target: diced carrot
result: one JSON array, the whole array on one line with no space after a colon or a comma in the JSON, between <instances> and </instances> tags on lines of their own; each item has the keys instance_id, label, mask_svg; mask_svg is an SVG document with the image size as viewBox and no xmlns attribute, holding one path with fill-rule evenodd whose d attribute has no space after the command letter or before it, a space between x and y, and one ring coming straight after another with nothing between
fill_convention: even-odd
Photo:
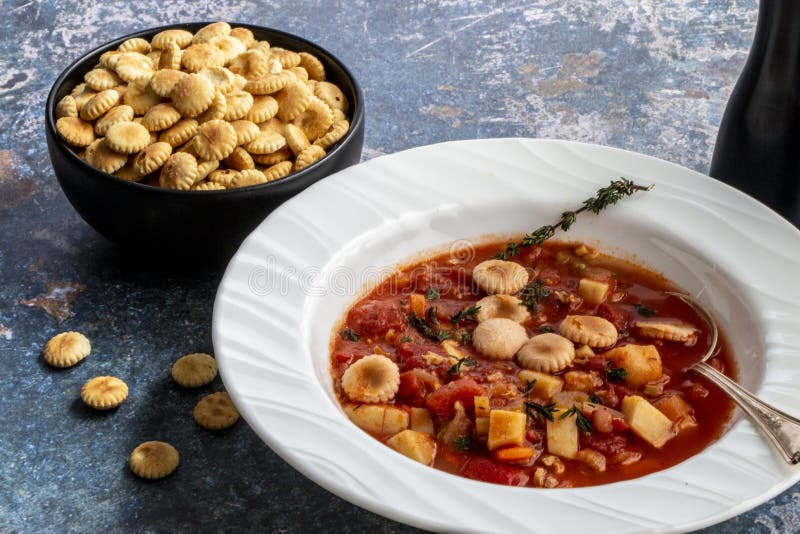
<instances>
[{"instance_id":1,"label":"diced carrot","mask_svg":"<svg viewBox=\"0 0 800 534\"><path fill-rule=\"evenodd\" d=\"M424 317L425 313L425 296L421 294L412 293L409 297L409 302L411 311L415 314L420 317Z\"/></svg>"},{"instance_id":2,"label":"diced carrot","mask_svg":"<svg viewBox=\"0 0 800 534\"><path fill-rule=\"evenodd\" d=\"M510 447L499 449L493 452L495 460L505 462L523 462L531 459L534 453L533 447L521 446Z\"/></svg>"}]
</instances>

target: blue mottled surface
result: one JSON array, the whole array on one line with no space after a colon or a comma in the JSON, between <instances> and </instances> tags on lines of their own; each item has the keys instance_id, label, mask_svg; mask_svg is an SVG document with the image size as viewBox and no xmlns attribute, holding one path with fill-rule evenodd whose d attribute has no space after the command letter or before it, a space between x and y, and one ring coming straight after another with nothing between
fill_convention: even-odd
<instances>
[{"instance_id":1,"label":"blue mottled surface","mask_svg":"<svg viewBox=\"0 0 800 534\"><path fill-rule=\"evenodd\" d=\"M182 272L165 271L147 258L131 259L120 254L77 217L56 184L46 152L42 123L42 107L50 85L63 67L84 52L122 34L169 22L221 19L247 21L300 34L329 48L350 66L364 86L368 111L364 158L443 140L503 136L555 137L605 144L650 154L705 173L724 104L745 59L755 24L756 1L700 0L445 1L424 3L193 1L104 2L3 0L0 5L0 98L4 120L0 135L0 351L3 364L0 443L0 531L82 531L117 530L166 531L178 529L291 531L404 531L411 530L350 505L305 479L271 452L243 422L220 434L201 430L190 415L201 394L222 388L219 380L199 393L176 389L168 375L173 359L190 351L210 351L210 322L214 293L220 274L201 264L185 265ZM800 486L796 486L766 504L709 530L716 533L800 531ZM126 457L135 445L147 439L165 439L181 450L181 468L165 481L146 483L134 478L126 467ZM94 347L91 357L75 368L57 372L42 364L40 350L50 336L67 328L87 333ZM78 400L82 382L97 374L116 374L128 382L132 393L124 406L110 414L91 413ZM38 295L40 307L23 305Z\"/></svg>"}]
</instances>

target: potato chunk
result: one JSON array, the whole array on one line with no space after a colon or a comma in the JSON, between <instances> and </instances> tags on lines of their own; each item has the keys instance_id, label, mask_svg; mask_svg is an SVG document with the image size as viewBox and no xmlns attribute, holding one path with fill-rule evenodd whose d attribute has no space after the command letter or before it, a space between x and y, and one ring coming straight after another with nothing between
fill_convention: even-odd
<instances>
[{"instance_id":1,"label":"potato chunk","mask_svg":"<svg viewBox=\"0 0 800 534\"><path fill-rule=\"evenodd\" d=\"M559 419L559 415L563 414L563 409L554 413L554 421L546 421L547 443L547 449L549 453L569 459L575 459L578 452L579 444L579 433L576 422L576 417L572 415L563 419Z\"/></svg>"},{"instance_id":2,"label":"potato chunk","mask_svg":"<svg viewBox=\"0 0 800 534\"><path fill-rule=\"evenodd\" d=\"M436 443L433 437L425 433L418 432L413 430L403 430L391 438L386 441L386 444L402 454L416 461L425 465L432 465L436 452Z\"/></svg>"},{"instance_id":3,"label":"potato chunk","mask_svg":"<svg viewBox=\"0 0 800 534\"><path fill-rule=\"evenodd\" d=\"M555 394L561 391L563 386L563 379L559 377L540 372L528 370L523 370L518 373L518 378L525 383L534 381L531 392L535 396L544 399L549 399Z\"/></svg>"},{"instance_id":4,"label":"potato chunk","mask_svg":"<svg viewBox=\"0 0 800 534\"><path fill-rule=\"evenodd\" d=\"M693 409L679 394L674 394L657 400L652 404L673 422L677 428L679 432L687 428L692 428L698 426L693 414Z\"/></svg>"},{"instance_id":5,"label":"potato chunk","mask_svg":"<svg viewBox=\"0 0 800 534\"><path fill-rule=\"evenodd\" d=\"M476 417L486 417L490 415L490 402L488 396L474 396L474 403L475 413Z\"/></svg>"},{"instance_id":6,"label":"potato chunk","mask_svg":"<svg viewBox=\"0 0 800 534\"><path fill-rule=\"evenodd\" d=\"M578 293L584 300L586 302L593 305L598 305L605 301L609 288L609 284L585 278L582 278L579 283L578 288Z\"/></svg>"},{"instance_id":7,"label":"potato chunk","mask_svg":"<svg viewBox=\"0 0 800 534\"><path fill-rule=\"evenodd\" d=\"M409 428L412 430L433 435L435 430L432 418L430 412L424 408L411 407L410 422Z\"/></svg>"},{"instance_id":8,"label":"potato chunk","mask_svg":"<svg viewBox=\"0 0 800 534\"><path fill-rule=\"evenodd\" d=\"M344 410L351 421L364 430L376 434L395 434L407 428L409 424L409 414L405 411L399 408L376 404L351 404L346 406Z\"/></svg>"},{"instance_id":9,"label":"potato chunk","mask_svg":"<svg viewBox=\"0 0 800 534\"><path fill-rule=\"evenodd\" d=\"M660 356L655 346L651 345L641 345L630 344L614 348L606 353L606 357L610 360L614 361L616 366L624 368L627 372L625 383L630 386L637 388L642 386L648 382L656 380L660 378L662 374L662 364Z\"/></svg>"},{"instance_id":10,"label":"potato chunk","mask_svg":"<svg viewBox=\"0 0 800 534\"><path fill-rule=\"evenodd\" d=\"M644 398L639 396L627 396L622 402L621 410L625 417L626 422L634 433L655 447L660 448L668 441L675 436L675 432L672 421Z\"/></svg>"},{"instance_id":11,"label":"potato chunk","mask_svg":"<svg viewBox=\"0 0 800 534\"><path fill-rule=\"evenodd\" d=\"M487 446L490 451L506 445L523 445L526 427L526 414L518 412L514 412L502 410L492 410L490 415L489 424L489 430Z\"/></svg>"}]
</instances>

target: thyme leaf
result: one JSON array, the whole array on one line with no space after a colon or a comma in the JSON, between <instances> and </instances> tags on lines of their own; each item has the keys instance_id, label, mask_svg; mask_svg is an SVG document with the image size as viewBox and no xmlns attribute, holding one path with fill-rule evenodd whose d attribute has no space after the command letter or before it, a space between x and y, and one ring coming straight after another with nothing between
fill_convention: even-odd
<instances>
[{"instance_id":1,"label":"thyme leaf","mask_svg":"<svg viewBox=\"0 0 800 534\"><path fill-rule=\"evenodd\" d=\"M436 329L434 326L425 319L418 316L413 312L408 317L408 323L418 331L423 336L435 341L441 342L452 337L452 333L445 330Z\"/></svg>"},{"instance_id":2,"label":"thyme leaf","mask_svg":"<svg viewBox=\"0 0 800 534\"><path fill-rule=\"evenodd\" d=\"M564 419L574 414L576 418L576 425L581 432L585 434L594 433L594 428L591 422L575 404L570 409L566 411L559 416L559 421Z\"/></svg>"},{"instance_id":3,"label":"thyme leaf","mask_svg":"<svg viewBox=\"0 0 800 534\"><path fill-rule=\"evenodd\" d=\"M461 310L452 316L451 317L451 323L456 324L463 320L467 320L473 322L477 320L476 317L477 314L480 310L480 306L472 305L468 307Z\"/></svg>"},{"instance_id":4,"label":"thyme leaf","mask_svg":"<svg viewBox=\"0 0 800 534\"><path fill-rule=\"evenodd\" d=\"M460 374L462 365L465 365L469 367L475 367L477 364L476 360L466 357L465 358L457 359L457 362L451 366L448 370L448 374L456 375Z\"/></svg>"},{"instance_id":5,"label":"thyme leaf","mask_svg":"<svg viewBox=\"0 0 800 534\"><path fill-rule=\"evenodd\" d=\"M607 362L605 368L606 380L609 382L620 382L624 380L627 376L627 371L624 367L620 367L614 368L612 362Z\"/></svg>"},{"instance_id":6,"label":"thyme leaf","mask_svg":"<svg viewBox=\"0 0 800 534\"><path fill-rule=\"evenodd\" d=\"M656 313L655 309L650 308L639 302L634 304L636 311L641 315L645 317L653 317Z\"/></svg>"},{"instance_id":7,"label":"thyme leaf","mask_svg":"<svg viewBox=\"0 0 800 534\"><path fill-rule=\"evenodd\" d=\"M425 295L427 300L436 300L440 298L440 294L438 289L434 287L430 286L426 291Z\"/></svg>"},{"instance_id":8,"label":"thyme leaf","mask_svg":"<svg viewBox=\"0 0 800 534\"><path fill-rule=\"evenodd\" d=\"M521 248L528 248L535 245L540 246L547 240L554 236L556 229L567 231L576 220L577 215L585 211L589 211L596 214L638 191L648 191L654 186L641 186L628 179L621 178L611 181L609 185L598 190L595 196L583 201L581 207L576 210L563 212L560 219L554 224L541 226L530 234L526 234L519 243L509 243L504 251L498 253L495 257L503 260L517 255Z\"/></svg>"},{"instance_id":9,"label":"thyme leaf","mask_svg":"<svg viewBox=\"0 0 800 534\"><path fill-rule=\"evenodd\" d=\"M459 435L454 441L454 447L461 452L465 452L469 450L471 443L471 438L467 435Z\"/></svg>"},{"instance_id":10,"label":"thyme leaf","mask_svg":"<svg viewBox=\"0 0 800 534\"><path fill-rule=\"evenodd\" d=\"M531 401L525 401L524 405L526 413L530 418L536 421L544 422L545 419L553 422L555 418L553 414L556 408L555 402L544 405Z\"/></svg>"},{"instance_id":11,"label":"thyme leaf","mask_svg":"<svg viewBox=\"0 0 800 534\"><path fill-rule=\"evenodd\" d=\"M527 307L531 313L535 313L540 301L546 298L550 295L550 289L543 284L541 280L536 279L524 287L520 292L521 298L521 304Z\"/></svg>"},{"instance_id":12,"label":"thyme leaf","mask_svg":"<svg viewBox=\"0 0 800 534\"><path fill-rule=\"evenodd\" d=\"M349 328L344 328L339 334L341 338L347 340L355 342L359 340L360 335L351 329Z\"/></svg>"}]
</instances>

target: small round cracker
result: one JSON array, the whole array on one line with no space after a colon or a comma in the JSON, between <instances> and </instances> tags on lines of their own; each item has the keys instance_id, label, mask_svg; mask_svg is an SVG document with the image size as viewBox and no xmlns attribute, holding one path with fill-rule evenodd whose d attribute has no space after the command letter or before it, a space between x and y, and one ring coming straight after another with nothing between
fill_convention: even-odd
<instances>
[{"instance_id":1,"label":"small round cracker","mask_svg":"<svg viewBox=\"0 0 800 534\"><path fill-rule=\"evenodd\" d=\"M158 140L161 141L166 142L174 148L181 146L192 138L196 132L199 125L197 120L189 118L184 118L177 122L176 124L160 133Z\"/></svg>"},{"instance_id":2,"label":"small round cracker","mask_svg":"<svg viewBox=\"0 0 800 534\"><path fill-rule=\"evenodd\" d=\"M246 91L234 91L226 95L227 106L225 112L224 119L227 121L232 121L245 118L245 117L252 107L254 102L253 95Z\"/></svg>"},{"instance_id":3,"label":"small round cracker","mask_svg":"<svg viewBox=\"0 0 800 534\"><path fill-rule=\"evenodd\" d=\"M281 135L275 132L268 130L260 132L255 139L243 146L247 151L253 154L268 154L274 152L286 145L286 139Z\"/></svg>"},{"instance_id":4,"label":"small round cracker","mask_svg":"<svg viewBox=\"0 0 800 534\"><path fill-rule=\"evenodd\" d=\"M192 186L191 190L196 191L207 191L224 190L226 189L223 185L219 184L220 183L204 181L199 183Z\"/></svg>"},{"instance_id":5,"label":"small round cracker","mask_svg":"<svg viewBox=\"0 0 800 534\"><path fill-rule=\"evenodd\" d=\"M327 149L335 144L344 137L349 130L349 122L345 119L338 120L335 120L333 126L321 137L314 141L314 144L320 146L325 149Z\"/></svg>"},{"instance_id":6,"label":"small round cracker","mask_svg":"<svg viewBox=\"0 0 800 534\"><path fill-rule=\"evenodd\" d=\"M197 74L189 74L178 81L173 88L171 95L174 107L183 115L187 117L193 117L201 113L210 107L215 97L215 89L212 83L206 78Z\"/></svg>"},{"instance_id":7,"label":"small round cracker","mask_svg":"<svg viewBox=\"0 0 800 534\"><path fill-rule=\"evenodd\" d=\"M227 107L227 100L224 93L220 90L216 88L214 99L208 109L195 117L198 123L202 124L211 120L219 120L224 118Z\"/></svg>"},{"instance_id":8,"label":"small round cracker","mask_svg":"<svg viewBox=\"0 0 800 534\"><path fill-rule=\"evenodd\" d=\"M179 29L169 29L158 33L151 39L151 47L158 49L164 49L169 43L173 43L182 48L184 48L192 42L194 36L191 32Z\"/></svg>"},{"instance_id":9,"label":"small round cracker","mask_svg":"<svg viewBox=\"0 0 800 534\"><path fill-rule=\"evenodd\" d=\"M198 72L198 74L208 79L216 89L226 93L233 91L235 87L235 73L224 67L212 67L210 68L205 68Z\"/></svg>"},{"instance_id":10,"label":"small round cracker","mask_svg":"<svg viewBox=\"0 0 800 534\"><path fill-rule=\"evenodd\" d=\"M279 109L277 113L278 118L286 122L291 121L298 117L307 107L313 98L313 94L309 88L301 82L297 81L291 81L282 90L274 95L279 104Z\"/></svg>"},{"instance_id":11,"label":"small round cracker","mask_svg":"<svg viewBox=\"0 0 800 534\"><path fill-rule=\"evenodd\" d=\"M137 182L141 180L144 176L136 171L133 166L133 158L130 158L125 166L115 172L114 175L121 179L128 181Z\"/></svg>"},{"instance_id":12,"label":"small round cracker","mask_svg":"<svg viewBox=\"0 0 800 534\"><path fill-rule=\"evenodd\" d=\"M222 67L225 62L225 57L222 51L209 43L193 44L182 51L181 63L187 71L194 73L198 72L205 68L214 67Z\"/></svg>"},{"instance_id":13,"label":"small round cracker","mask_svg":"<svg viewBox=\"0 0 800 534\"><path fill-rule=\"evenodd\" d=\"M166 142L157 142L147 146L134 157L132 163L134 171L140 176L144 176L162 167L172 153L172 146Z\"/></svg>"},{"instance_id":14,"label":"small round cracker","mask_svg":"<svg viewBox=\"0 0 800 534\"><path fill-rule=\"evenodd\" d=\"M248 48L253 45L256 41L254 35L251 30L243 27L235 27L237 28L232 28L229 35L239 40Z\"/></svg>"},{"instance_id":15,"label":"small round cracker","mask_svg":"<svg viewBox=\"0 0 800 534\"><path fill-rule=\"evenodd\" d=\"M170 189L187 190L197 181L198 170L197 169L197 161L195 157L185 152L178 152L171 155L164 164L159 175L159 182L160 186Z\"/></svg>"},{"instance_id":16,"label":"small round cracker","mask_svg":"<svg viewBox=\"0 0 800 534\"><path fill-rule=\"evenodd\" d=\"M170 43L164 47L159 56L157 65L159 69L165 69L180 70L181 68L183 56L183 51L176 43Z\"/></svg>"},{"instance_id":17,"label":"small round cracker","mask_svg":"<svg viewBox=\"0 0 800 534\"><path fill-rule=\"evenodd\" d=\"M201 399L194 408L193 415L197 423L204 428L212 430L218 430L230 427L238 421L239 417L239 413L229 396L226 392L218 392L206 396Z\"/></svg>"},{"instance_id":18,"label":"small round cracker","mask_svg":"<svg viewBox=\"0 0 800 534\"><path fill-rule=\"evenodd\" d=\"M101 91L113 88L123 83L122 79L113 71L103 67L102 67L89 70L84 76L84 81L86 82L87 86L96 91Z\"/></svg>"},{"instance_id":19,"label":"small round cracker","mask_svg":"<svg viewBox=\"0 0 800 534\"><path fill-rule=\"evenodd\" d=\"M275 116L278 110L278 103L272 96L266 95L261 95L253 97L253 103L250 109L246 114L244 118L253 122L254 123L259 123L264 122Z\"/></svg>"},{"instance_id":20,"label":"small round cracker","mask_svg":"<svg viewBox=\"0 0 800 534\"><path fill-rule=\"evenodd\" d=\"M115 69L118 76L123 80L127 82L134 82L145 83L149 81L154 74L154 69L151 60L147 56L137 52L123 52L116 60Z\"/></svg>"},{"instance_id":21,"label":"small round cracker","mask_svg":"<svg viewBox=\"0 0 800 534\"><path fill-rule=\"evenodd\" d=\"M270 73L259 78L249 79L243 89L254 95L264 95L277 93L285 88L291 79L291 75L282 72L275 74Z\"/></svg>"},{"instance_id":22,"label":"small round cracker","mask_svg":"<svg viewBox=\"0 0 800 534\"><path fill-rule=\"evenodd\" d=\"M217 365L215 359L208 354L202 353L193 353L181 357L174 363L171 369L171 374L174 381L184 387L198 387L206 385L212 382L217 374Z\"/></svg>"},{"instance_id":23,"label":"small round cracker","mask_svg":"<svg viewBox=\"0 0 800 534\"><path fill-rule=\"evenodd\" d=\"M228 122L221 120L211 120L199 126L194 138L194 147L200 157L205 160L218 160L223 159L229 156L237 146L237 135L234 129Z\"/></svg>"},{"instance_id":24,"label":"small round cracker","mask_svg":"<svg viewBox=\"0 0 800 534\"><path fill-rule=\"evenodd\" d=\"M181 119L181 113L171 105L166 103L161 103L150 108L144 116L141 123L148 131L155 132L164 130L172 126Z\"/></svg>"},{"instance_id":25,"label":"small round cracker","mask_svg":"<svg viewBox=\"0 0 800 534\"><path fill-rule=\"evenodd\" d=\"M279 60L283 69L289 69L300 65L301 59L300 55L298 53L279 47L273 47L270 48L270 57Z\"/></svg>"},{"instance_id":26,"label":"small round cracker","mask_svg":"<svg viewBox=\"0 0 800 534\"><path fill-rule=\"evenodd\" d=\"M322 159L326 154L325 150L321 147L317 145L311 145L297 155L295 163L294 170L297 171L301 170Z\"/></svg>"},{"instance_id":27,"label":"small round cracker","mask_svg":"<svg viewBox=\"0 0 800 534\"><path fill-rule=\"evenodd\" d=\"M165 68L156 72L156 73L150 81L150 85L153 91L154 92L161 97L165 98L169 97L176 83L181 79L187 75L187 73L174 69Z\"/></svg>"},{"instance_id":28,"label":"small round cracker","mask_svg":"<svg viewBox=\"0 0 800 534\"><path fill-rule=\"evenodd\" d=\"M219 160L206 160L198 162L198 176L195 185L200 181L204 179L212 172L218 169L220 164Z\"/></svg>"},{"instance_id":29,"label":"small round cracker","mask_svg":"<svg viewBox=\"0 0 800 534\"><path fill-rule=\"evenodd\" d=\"M268 182L267 178L262 171L255 169L247 169L238 172L235 176L230 187L244 187L261 184Z\"/></svg>"},{"instance_id":30,"label":"small round cracker","mask_svg":"<svg viewBox=\"0 0 800 534\"><path fill-rule=\"evenodd\" d=\"M290 161L284 161L271 166L263 171L268 181L273 181L284 177L288 175L292 172L293 167L293 163Z\"/></svg>"},{"instance_id":31,"label":"small round cracker","mask_svg":"<svg viewBox=\"0 0 800 534\"><path fill-rule=\"evenodd\" d=\"M205 43L217 36L224 35L229 35L231 32L231 26L226 22L219 21L212 23L201 28L194 34L192 43Z\"/></svg>"},{"instance_id":32,"label":"small round cracker","mask_svg":"<svg viewBox=\"0 0 800 534\"><path fill-rule=\"evenodd\" d=\"M71 145L78 147L85 147L91 144L96 138L92 124L84 121L77 117L61 117L56 122L56 128L62 139Z\"/></svg>"},{"instance_id":33,"label":"small round cracker","mask_svg":"<svg viewBox=\"0 0 800 534\"><path fill-rule=\"evenodd\" d=\"M237 145L242 145L250 142L259 134L260 130L257 124L247 120L238 120L230 123L237 135Z\"/></svg>"},{"instance_id":34,"label":"small round cracker","mask_svg":"<svg viewBox=\"0 0 800 534\"><path fill-rule=\"evenodd\" d=\"M105 113L105 115L96 121L94 125L95 132L103 137L111 126L120 122L131 122L134 118L134 113L133 108L125 104L116 106Z\"/></svg>"},{"instance_id":35,"label":"small round cracker","mask_svg":"<svg viewBox=\"0 0 800 534\"><path fill-rule=\"evenodd\" d=\"M298 67L293 67L287 71L294 75L296 79L302 82L307 84L309 81L309 76L307 71L301 66L296 66Z\"/></svg>"},{"instance_id":36,"label":"small round cracker","mask_svg":"<svg viewBox=\"0 0 800 534\"><path fill-rule=\"evenodd\" d=\"M228 168L237 170L239 171L247 169L255 169L255 163L251 155L246 150L239 146L237 146L234 150L225 160L225 164Z\"/></svg>"},{"instance_id":37,"label":"small round cracker","mask_svg":"<svg viewBox=\"0 0 800 534\"><path fill-rule=\"evenodd\" d=\"M283 148L269 154L253 155L253 158L257 163L270 166L291 159L293 155L288 146L284 146Z\"/></svg>"},{"instance_id":38,"label":"small round cracker","mask_svg":"<svg viewBox=\"0 0 800 534\"><path fill-rule=\"evenodd\" d=\"M44 361L52 366L62 368L70 367L76 364L88 356L91 351L91 345L88 339L82 334L78 332L69 331L58 334L49 340L45 346L43 352Z\"/></svg>"},{"instance_id":39,"label":"small round cracker","mask_svg":"<svg viewBox=\"0 0 800 534\"><path fill-rule=\"evenodd\" d=\"M310 79L320 81L324 81L326 77L324 66L317 57L306 52L299 52L300 60L299 66L304 68L307 72Z\"/></svg>"},{"instance_id":40,"label":"small round cracker","mask_svg":"<svg viewBox=\"0 0 800 534\"><path fill-rule=\"evenodd\" d=\"M121 122L114 124L107 129L105 140L106 138L109 147L114 151L126 154L132 154L140 151L150 144L150 134L144 126L135 122Z\"/></svg>"},{"instance_id":41,"label":"small round cracker","mask_svg":"<svg viewBox=\"0 0 800 534\"><path fill-rule=\"evenodd\" d=\"M248 50L232 60L229 66L231 71L248 79L258 79L268 74L268 59L266 55L259 50Z\"/></svg>"},{"instance_id":42,"label":"small round cracker","mask_svg":"<svg viewBox=\"0 0 800 534\"><path fill-rule=\"evenodd\" d=\"M224 58L224 64L228 64L235 58L246 51L245 45L239 40L228 35L218 35L207 42L221 51Z\"/></svg>"},{"instance_id":43,"label":"small round cracker","mask_svg":"<svg viewBox=\"0 0 800 534\"><path fill-rule=\"evenodd\" d=\"M104 114L119 103L120 97L119 93L113 89L108 89L100 92L95 95L82 106L79 113L81 118L88 121L95 120Z\"/></svg>"},{"instance_id":44,"label":"small round cracker","mask_svg":"<svg viewBox=\"0 0 800 534\"><path fill-rule=\"evenodd\" d=\"M73 96L69 95L65 95L56 105L55 112L56 119L59 119L63 117L78 117L78 111L76 102Z\"/></svg>"},{"instance_id":45,"label":"small round cracker","mask_svg":"<svg viewBox=\"0 0 800 534\"><path fill-rule=\"evenodd\" d=\"M316 84L313 89L314 95L321 99L324 102L332 109L337 109L346 114L349 108L349 103L347 98L339 87L332 83L323 81Z\"/></svg>"},{"instance_id":46,"label":"small round cracker","mask_svg":"<svg viewBox=\"0 0 800 534\"><path fill-rule=\"evenodd\" d=\"M119 45L118 50L122 52L137 52L141 54L147 54L151 51L151 47L150 43L146 40L142 38L130 38L125 41Z\"/></svg>"},{"instance_id":47,"label":"small round cracker","mask_svg":"<svg viewBox=\"0 0 800 534\"><path fill-rule=\"evenodd\" d=\"M311 144L303 129L291 123L286 124L284 136L289 147L295 155L299 154L301 152Z\"/></svg>"},{"instance_id":48,"label":"small round cracker","mask_svg":"<svg viewBox=\"0 0 800 534\"><path fill-rule=\"evenodd\" d=\"M208 179L210 181L221 185L225 188L231 187L234 181L238 174L237 170L229 169L223 169L219 170L215 170L209 174Z\"/></svg>"},{"instance_id":49,"label":"small round cracker","mask_svg":"<svg viewBox=\"0 0 800 534\"><path fill-rule=\"evenodd\" d=\"M301 113L293 120L293 124L301 128L304 132L309 140L313 141L325 134L334 123L333 113L329 107L320 99L312 96L305 110Z\"/></svg>"},{"instance_id":50,"label":"small round cracker","mask_svg":"<svg viewBox=\"0 0 800 534\"><path fill-rule=\"evenodd\" d=\"M128 387L123 381L116 377L112 376L99 376L91 379L84 384L81 390L81 399L89 406L95 409L102 410L110 409L118 407L127 397L129 392Z\"/></svg>"},{"instance_id":51,"label":"small round cracker","mask_svg":"<svg viewBox=\"0 0 800 534\"><path fill-rule=\"evenodd\" d=\"M122 99L123 103L132 107L136 115L143 115L152 107L162 102L161 98L152 88L149 84L134 83L129 83Z\"/></svg>"},{"instance_id":52,"label":"small round cracker","mask_svg":"<svg viewBox=\"0 0 800 534\"><path fill-rule=\"evenodd\" d=\"M84 159L92 166L104 172L111 174L123 167L127 163L128 155L114 151L109 146L106 138L101 138L96 140L86 148Z\"/></svg>"},{"instance_id":53,"label":"small round cracker","mask_svg":"<svg viewBox=\"0 0 800 534\"><path fill-rule=\"evenodd\" d=\"M165 442L159 441L148 441L137 446L132 452L129 458L129 467L134 474L142 478L149 479L157 479L165 477L172 473L177 468L180 459L178 451L171 445Z\"/></svg>"}]
</instances>

